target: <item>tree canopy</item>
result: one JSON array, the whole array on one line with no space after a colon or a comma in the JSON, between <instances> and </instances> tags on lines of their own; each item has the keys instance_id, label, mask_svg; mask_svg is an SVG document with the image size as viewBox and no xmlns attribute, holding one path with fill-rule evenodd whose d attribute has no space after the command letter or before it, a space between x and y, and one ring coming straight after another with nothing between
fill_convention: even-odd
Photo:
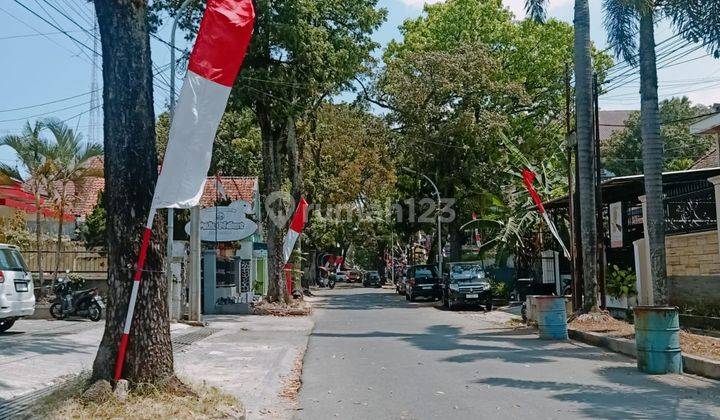
<instances>
[{"instance_id":1,"label":"tree canopy","mask_svg":"<svg viewBox=\"0 0 720 420\"><path fill-rule=\"evenodd\" d=\"M702 157L709 151L713 144L712 138L705 136L695 136L690 133L689 125L693 122L692 118L709 112L709 108L701 105L693 105L687 97L674 98L660 102L661 137L665 152L663 170L668 171L689 169L695 161ZM642 174L643 170L642 143L639 112L632 112L625 123L627 127L614 133L608 141L602 145L601 155L603 162L603 167L615 175L620 176Z\"/></svg>"}]
</instances>

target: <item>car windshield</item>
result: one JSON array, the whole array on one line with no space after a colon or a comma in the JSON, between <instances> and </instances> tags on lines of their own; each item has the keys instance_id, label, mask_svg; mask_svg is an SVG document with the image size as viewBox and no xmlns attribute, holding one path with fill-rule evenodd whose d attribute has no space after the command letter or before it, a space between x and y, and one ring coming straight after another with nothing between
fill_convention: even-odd
<instances>
[{"instance_id":1,"label":"car windshield","mask_svg":"<svg viewBox=\"0 0 720 420\"><path fill-rule=\"evenodd\" d=\"M477 279L481 279L485 277L484 271L480 265L474 264L458 264L452 266L450 276L452 281L457 282L465 282L476 281Z\"/></svg>"},{"instance_id":2,"label":"car windshield","mask_svg":"<svg viewBox=\"0 0 720 420\"><path fill-rule=\"evenodd\" d=\"M437 272L435 268L436 267L416 267L415 270L414 274L415 278L424 278L435 277L437 276Z\"/></svg>"},{"instance_id":3,"label":"car windshield","mask_svg":"<svg viewBox=\"0 0 720 420\"><path fill-rule=\"evenodd\" d=\"M17 271L28 271L27 267L22 257L18 251L13 249L6 248L2 248L0 251L0 270Z\"/></svg>"}]
</instances>

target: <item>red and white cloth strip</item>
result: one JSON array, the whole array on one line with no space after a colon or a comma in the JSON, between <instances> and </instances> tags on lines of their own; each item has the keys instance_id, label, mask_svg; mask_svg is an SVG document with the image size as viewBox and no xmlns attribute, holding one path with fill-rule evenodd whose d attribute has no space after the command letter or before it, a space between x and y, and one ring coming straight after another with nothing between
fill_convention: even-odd
<instances>
[{"instance_id":1,"label":"red and white cloth strip","mask_svg":"<svg viewBox=\"0 0 720 420\"><path fill-rule=\"evenodd\" d=\"M534 187L533 184L536 177L535 173L527 169L523 169L522 173L523 183L530 194L537 207L550 231L563 249L563 252L566 258L571 259L570 254L566 246L562 240L555 225L549 217L546 212L541 199Z\"/></svg>"},{"instance_id":2,"label":"red and white cloth strip","mask_svg":"<svg viewBox=\"0 0 720 420\"><path fill-rule=\"evenodd\" d=\"M216 189L217 195L218 195L220 199L226 200L228 197L227 193L222 184L220 175L216 173L215 177Z\"/></svg>"},{"instance_id":3,"label":"red and white cloth strip","mask_svg":"<svg viewBox=\"0 0 720 420\"><path fill-rule=\"evenodd\" d=\"M296 242L301 233L307 221L307 217L306 213L308 205L307 201L302 197L293 215L283 246L284 264L288 262L294 248Z\"/></svg>"},{"instance_id":4,"label":"red and white cloth strip","mask_svg":"<svg viewBox=\"0 0 720 420\"><path fill-rule=\"evenodd\" d=\"M189 62L188 69L171 125L169 141L162 168L156 185L151 209L143 235L126 318L115 367L115 380L121 379L133 318L134 310L150 239L153 221L157 208L189 208L197 205L202 195L211 158L213 141L230 93L245 56L253 31L255 14L252 0L208 0L206 8Z\"/></svg>"}]
</instances>

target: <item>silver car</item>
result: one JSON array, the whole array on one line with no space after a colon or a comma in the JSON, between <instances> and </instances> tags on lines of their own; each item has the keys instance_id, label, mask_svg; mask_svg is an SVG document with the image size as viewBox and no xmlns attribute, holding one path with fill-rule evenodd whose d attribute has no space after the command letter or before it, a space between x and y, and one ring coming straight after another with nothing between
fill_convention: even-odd
<instances>
[{"instance_id":1,"label":"silver car","mask_svg":"<svg viewBox=\"0 0 720 420\"><path fill-rule=\"evenodd\" d=\"M0 244L0 333L6 331L11 328L17 319L26 316L30 316L34 314L35 306L35 300L32 276L27 267L17 247L12 245Z\"/></svg>"}]
</instances>

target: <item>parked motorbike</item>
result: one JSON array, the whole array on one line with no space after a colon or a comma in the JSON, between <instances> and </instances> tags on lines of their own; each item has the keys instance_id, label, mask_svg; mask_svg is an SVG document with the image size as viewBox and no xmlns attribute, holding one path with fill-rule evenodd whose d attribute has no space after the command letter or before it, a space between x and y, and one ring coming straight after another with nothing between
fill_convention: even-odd
<instances>
[{"instance_id":1,"label":"parked motorbike","mask_svg":"<svg viewBox=\"0 0 720 420\"><path fill-rule=\"evenodd\" d=\"M68 277L60 277L57 281L54 290L56 298L50 308L51 317L61 320L71 316L78 316L87 318L95 322L99 321L102 317L102 311L105 305L96 288L76 291L73 288L72 283Z\"/></svg>"},{"instance_id":2,"label":"parked motorbike","mask_svg":"<svg viewBox=\"0 0 720 420\"><path fill-rule=\"evenodd\" d=\"M334 276L329 276L327 277L320 277L318 284L321 287L327 287L331 289L335 287L336 282Z\"/></svg>"}]
</instances>

